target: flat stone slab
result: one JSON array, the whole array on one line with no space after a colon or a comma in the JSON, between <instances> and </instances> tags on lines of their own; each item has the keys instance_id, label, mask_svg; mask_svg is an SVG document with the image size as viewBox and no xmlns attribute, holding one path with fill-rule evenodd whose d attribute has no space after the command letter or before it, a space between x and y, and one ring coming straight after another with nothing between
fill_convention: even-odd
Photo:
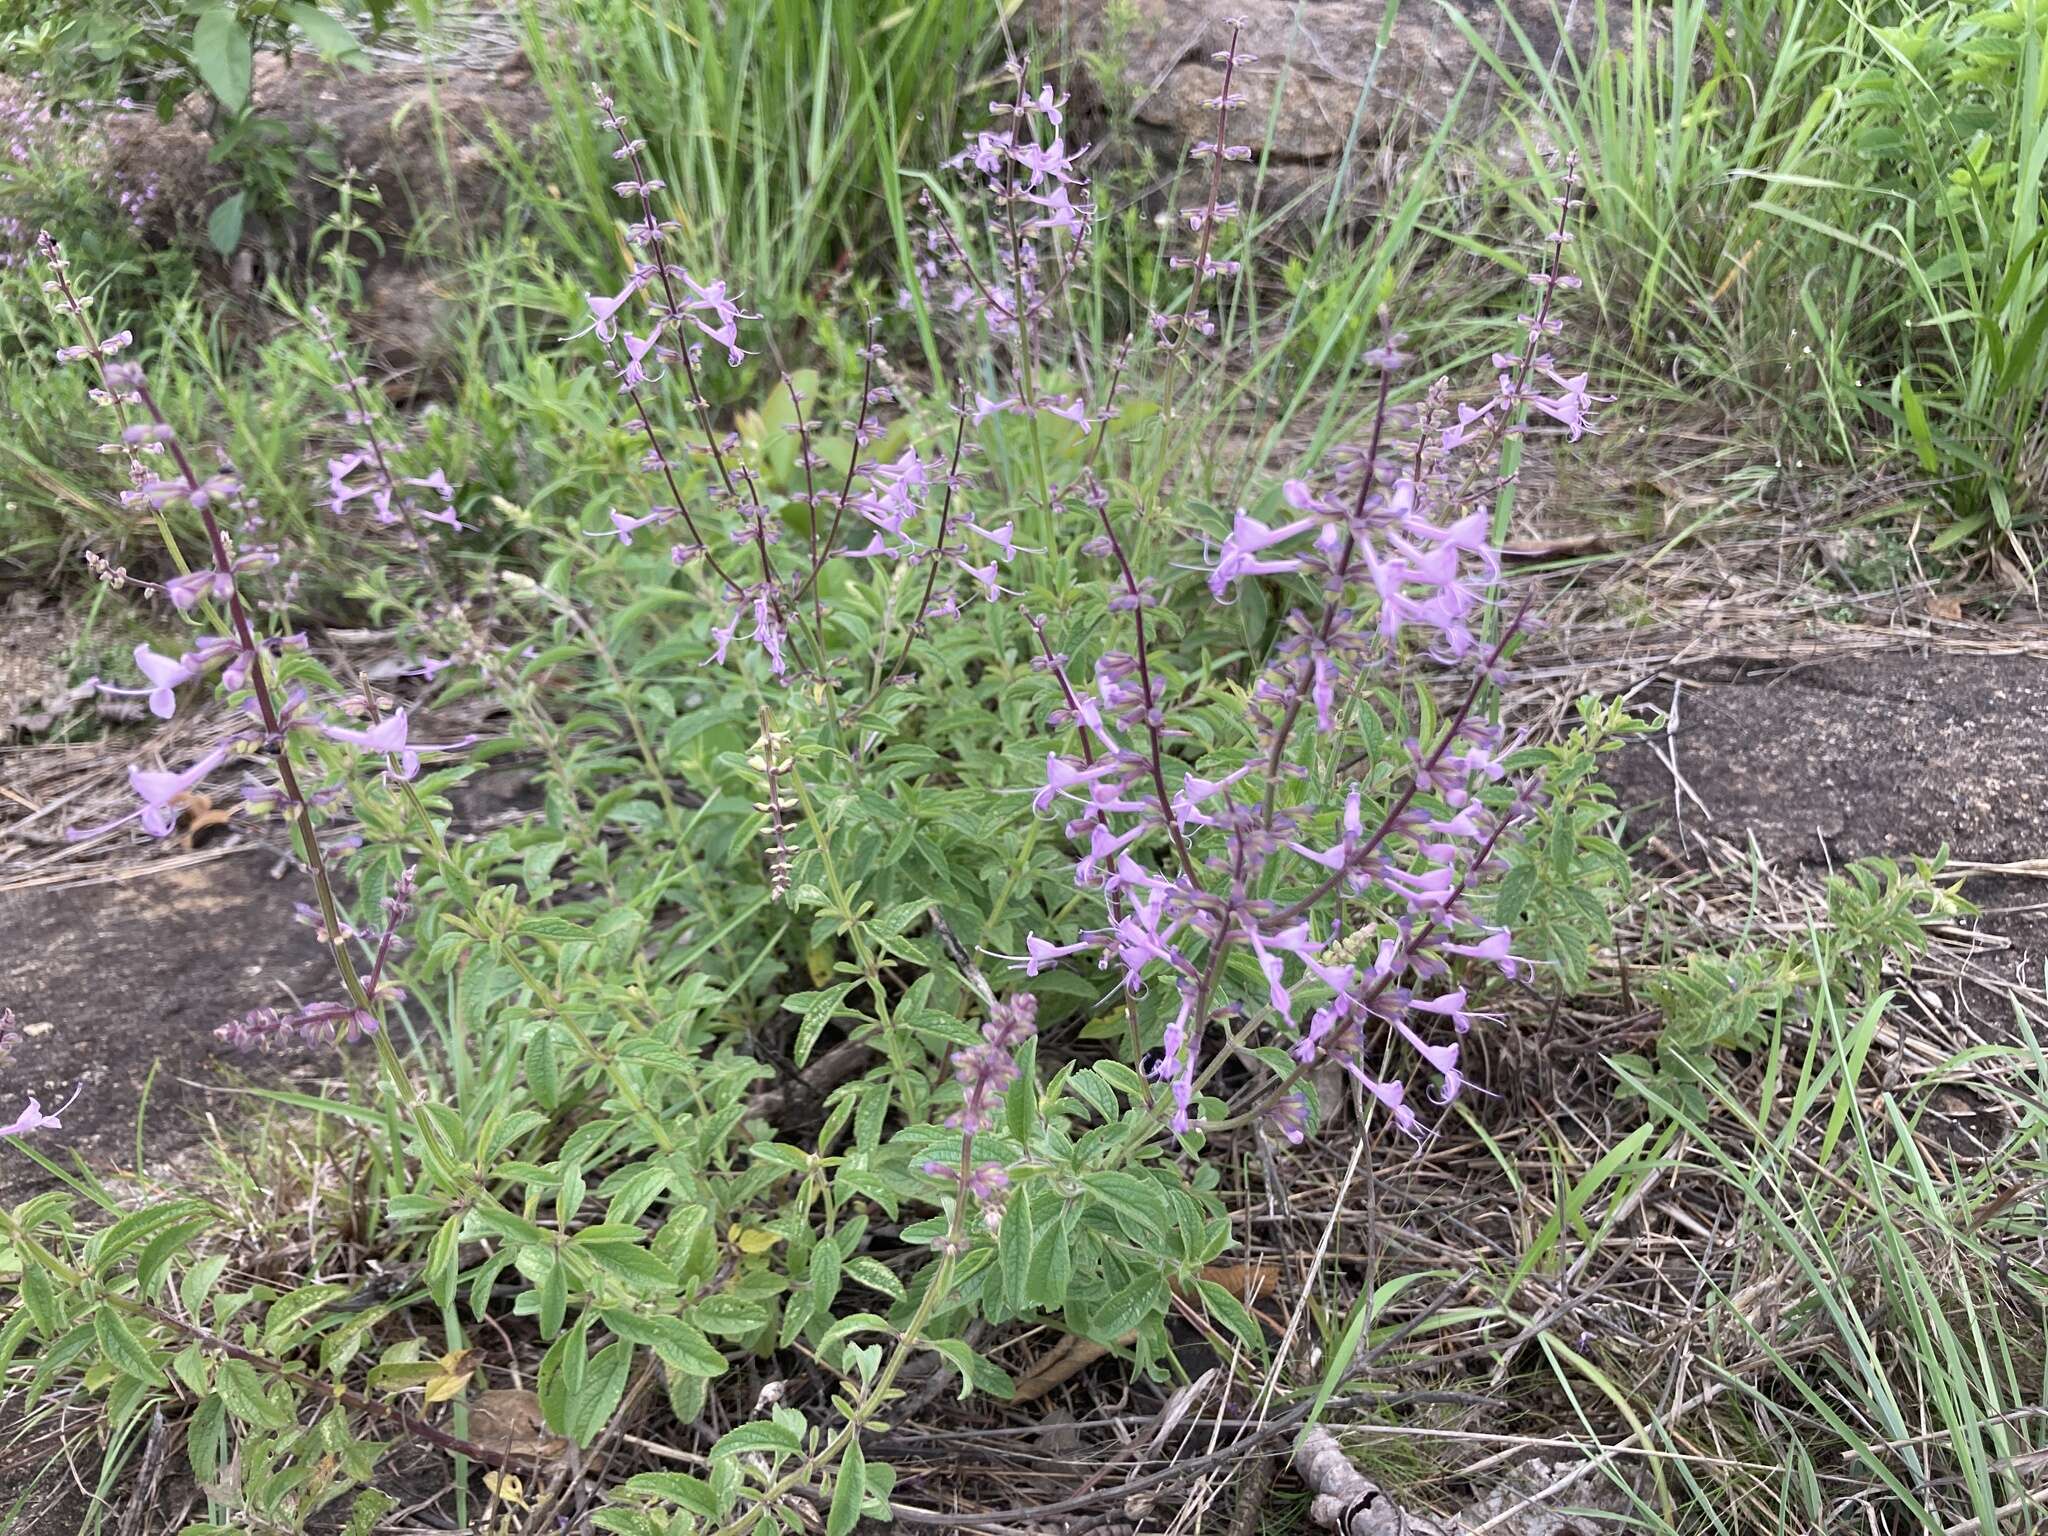
<instances>
[{"instance_id":1,"label":"flat stone slab","mask_svg":"<svg viewBox=\"0 0 2048 1536\"><path fill-rule=\"evenodd\" d=\"M2031 656L1901 649L1801 661L1718 662L1683 672L1678 679L1675 730L1649 737L1618 754L1607 775L1637 837L1654 831L1682 852L1684 832L1705 832L1741 847L1752 836L1765 856L1787 868L1819 873L1859 857L1931 855L1945 844L1953 860L1998 865L2048 859L2048 660ZM2014 950L1982 957L1991 967L2038 986L2048 947L2048 879L1972 875L1964 892L1986 910L1976 925L2013 942ZM1672 709L1668 679L1639 694L1642 703ZM1670 757L1692 794L1678 790L1660 752Z\"/></svg>"}]
</instances>

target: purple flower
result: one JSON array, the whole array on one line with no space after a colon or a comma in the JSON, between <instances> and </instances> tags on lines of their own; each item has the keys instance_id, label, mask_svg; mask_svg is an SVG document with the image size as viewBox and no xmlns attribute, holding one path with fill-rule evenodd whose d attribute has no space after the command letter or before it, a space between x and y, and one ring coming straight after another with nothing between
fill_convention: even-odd
<instances>
[{"instance_id":1,"label":"purple flower","mask_svg":"<svg viewBox=\"0 0 2048 1536\"><path fill-rule=\"evenodd\" d=\"M621 513L615 508L609 512L610 530L587 531L585 537L616 537L620 544L631 546L633 532L650 525L660 525L670 520L673 514L670 508L658 507L643 516L633 517Z\"/></svg>"},{"instance_id":2,"label":"purple flower","mask_svg":"<svg viewBox=\"0 0 2048 1536\"><path fill-rule=\"evenodd\" d=\"M714 625L711 630L711 638L713 642L712 654L707 659L706 665L722 665L726 662L728 650L735 637L739 621L736 613L722 626Z\"/></svg>"},{"instance_id":3,"label":"purple flower","mask_svg":"<svg viewBox=\"0 0 2048 1536\"><path fill-rule=\"evenodd\" d=\"M1261 552L1288 541L1320 525L1320 518L1308 517L1274 528L1240 510L1235 515L1231 533L1226 539L1208 581L1212 594L1220 600L1225 597L1233 583L1251 576L1295 572L1304 569L1304 561L1298 557L1271 559L1258 558Z\"/></svg>"},{"instance_id":4,"label":"purple flower","mask_svg":"<svg viewBox=\"0 0 2048 1536\"><path fill-rule=\"evenodd\" d=\"M600 339L607 342L613 339L615 316L633 298L654 274L654 268L648 267L637 270L618 294L609 296L586 295L586 303L593 322L584 332L575 333L580 336L594 331Z\"/></svg>"},{"instance_id":5,"label":"purple flower","mask_svg":"<svg viewBox=\"0 0 2048 1536\"><path fill-rule=\"evenodd\" d=\"M214 748L181 773L145 770L131 765L128 772L131 787L144 804L138 816L142 825L153 837L167 837L174 829L177 818L172 803L189 792L226 759L229 749L223 745Z\"/></svg>"},{"instance_id":6,"label":"purple flower","mask_svg":"<svg viewBox=\"0 0 2048 1536\"><path fill-rule=\"evenodd\" d=\"M980 1043L953 1053L950 1059L963 1096L962 1108L947 1118L947 1123L971 1137L991 1124L1007 1090L1020 1074L1014 1052L1035 1033L1036 998L1030 993L1018 993L994 1006Z\"/></svg>"},{"instance_id":7,"label":"purple flower","mask_svg":"<svg viewBox=\"0 0 2048 1536\"><path fill-rule=\"evenodd\" d=\"M1033 934L1026 937L1026 956L997 955L996 957L1012 962L1014 967L1033 977L1056 965L1066 956L1095 950L1099 947L1095 942L1088 940L1062 946L1053 944Z\"/></svg>"},{"instance_id":8,"label":"purple flower","mask_svg":"<svg viewBox=\"0 0 2048 1536\"><path fill-rule=\"evenodd\" d=\"M737 344L737 327L740 320L760 318L744 312L737 306L737 295L728 296L725 281L715 280L708 284L700 284L686 272L680 272L681 280L691 296L682 303L685 318L706 337L725 348L729 367L739 367L747 355Z\"/></svg>"},{"instance_id":9,"label":"purple flower","mask_svg":"<svg viewBox=\"0 0 2048 1536\"><path fill-rule=\"evenodd\" d=\"M94 679L94 686L102 693L115 696L147 696L152 715L160 719L172 719L176 705L174 689L198 676L198 669L193 656L170 658L155 653L146 642L137 645L133 653L136 664L150 686L138 689L117 688Z\"/></svg>"},{"instance_id":10,"label":"purple flower","mask_svg":"<svg viewBox=\"0 0 2048 1536\"><path fill-rule=\"evenodd\" d=\"M410 742L408 711L401 706L366 730L323 723L318 730L328 738L369 752L398 758L395 774L400 780L410 780L418 774L421 752L454 751L473 743L473 737L440 744Z\"/></svg>"},{"instance_id":11,"label":"purple flower","mask_svg":"<svg viewBox=\"0 0 2048 1536\"><path fill-rule=\"evenodd\" d=\"M1077 398L1070 401L1055 402L1051 401L1042 402L1046 411L1078 425L1084 437L1091 432L1091 419L1085 399Z\"/></svg>"},{"instance_id":12,"label":"purple flower","mask_svg":"<svg viewBox=\"0 0 2048 1536\"><path fill-rule=\"evenodd\" d=\"M233 579L209 566L168 580L163 585L163 591L178 611L187 612L208 598L223 602L233 590Z\"/></svg>"},{"instance_id":13,"label":"purple flower","mask_svg":"<svg viewBox=\"0 0 2048 1536\"><path fill-rule=\"evenodd\" d=\"M46 1129L61 1129L61 1116L77 1099L82 1089L82 1084L63 1105L48 1113L42 1111L39 1098L33 1095L29 1096L26 1107L13 1122L0 1126L0 1137L23 1135Z\"/></svg>"},{"instance_id":14,"label":"purple flower","mask_svg":"<svg viewBox=\"0 0 2048 1536\"><path fill-rule=\"evenodd\" d=\"M1015 411L1020 403L1015 397L992 400L977 391L974 396L975 403L969 419L972 425L979 427L992 416Z\"/></svg>"},{"instance_id":15,"label":"purple flower","mask_svg":"<svg viewBox=\"0 0 2048 1536\"><path fill-rule=\"evenodd\" d=\"M1272 1133L1281 1137L1291 1144L1298 1145L1305 1140L1308 1128L1308 1102L1305 1093L1295 1090L1284 1095L1268 1108L1264 1117L1264 1124Z\"/></svg>"}]
</instances>

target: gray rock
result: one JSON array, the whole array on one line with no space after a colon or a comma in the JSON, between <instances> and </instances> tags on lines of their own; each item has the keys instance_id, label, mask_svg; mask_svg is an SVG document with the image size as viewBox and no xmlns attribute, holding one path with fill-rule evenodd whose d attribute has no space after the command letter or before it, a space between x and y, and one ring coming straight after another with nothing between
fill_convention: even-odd
<instances>
[{"instance_id":1,"label":"gray rock","mask_svg":"<svg viewBox=\"0 0 2048 1536\"><path fill-rule=\"evenodd\" d=\"M1243 18L1241 50L1258 56L1238 69L1232 87L1251 99L1233 115L1230 139L1254 148L1253 162L1227 167L1227 196L1311 219L1320 218L1335 183L1359 213L1454 114L1453 136L1513 159L1521 155L1518 141L1494 128L1506 87L1442 4L1412 0L1399 6L1383 48L1379 45L1385 8L1372 0L1035 0L1033 14L1043 50L1084 112L1124 120L1127 131L1110 135L1147 160L1159 180L1170 180L1193 142L1214 138L1223 67L1212 56L1228 47L1232 17ZM1467 26L1511 69L1534 57L1545 68L1587 64L1602 44L1602 19L1613 29L1610 46L1624 40L1627 8L1604 0L1583 0L1555 10L1548 0L1455 0Z\"/></svg>"}]
</instances>

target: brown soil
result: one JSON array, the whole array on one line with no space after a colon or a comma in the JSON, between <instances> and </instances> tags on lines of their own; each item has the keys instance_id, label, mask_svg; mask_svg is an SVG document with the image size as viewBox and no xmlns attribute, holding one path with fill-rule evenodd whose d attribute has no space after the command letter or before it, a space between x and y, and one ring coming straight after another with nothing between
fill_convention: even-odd
<instances>
[{"instance_id":1,"label":"brown soil","mask_svg":"<svg viewBox=\"0 0 2048 1536\"><path fill-rule=\"evenodd\" d=\"M1954 861L2002 865L2042 859L2048 847L2048 660L2026 656L1900 649L1798 663L1720 661L1679 674L1674 726L1624 751L1609 775L1636 835L1654 833L1683 859L1696 859L1701 833L1743 847L1752 836L1763 855L1785 868L1817 875L1858 857L1930 855L1945 845ZM1972 924L1989 937L1978 963L2013 980L2037 985L2048 949L2048 879L1971 874L1964 893L1985 910ZM1674 709L1668 677L1639 696L1666 711ZM1675 766L1697 801L1680 789L1659 753Z\"/></svg>"},{"instance_id":2,"label":"brown soil","mask_svg":"<svg viewBox=\"0 0 2048 1536\"><path fill-rule=\"evenodd\" d=\"M252 850L188 868L136 867L126 880L0 893L0 983L27 1036L6 1076L8 1116L33 1092L48 1112L76 1094L58 1131L39 1132L33 1144L45 1155L67 1165L75 1154L102 1171L152 1172L194 1145L204 1133L204 1117L224 1107L223 1087L251 1071L274 1080L281 1069L323 1070L310 1050L253 1059L230 1050L212 1035L218 1024L252 1007L320 995L327 982L325 953L310 931L292 920L291 903L299 893L296 875L270 878L268 856ZM0 1155L0 1201L13 1202L50 1182L41 1169L17 1152ZM143 1169L133 1167L146 1092Z\"/></svg>"}]
</instances>

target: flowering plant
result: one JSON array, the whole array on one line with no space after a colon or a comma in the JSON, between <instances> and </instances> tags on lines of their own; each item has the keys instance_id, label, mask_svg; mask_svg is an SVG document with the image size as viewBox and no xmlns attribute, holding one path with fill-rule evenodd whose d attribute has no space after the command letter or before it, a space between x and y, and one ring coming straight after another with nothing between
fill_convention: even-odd
<instances>
[{"instance_id":1,"label":"flowering plant","mask_svg":"<svg viewBox=\"0 0 2048 1536\"><path fill-rule=\"evenodd\" d=\"M207 560L152 583L100 563L105 579L156 595L188 638L134 651L139 680L108 685L168 719L202 678L227 690L238 726L191 760L135 772L133 822L157 837L175 828L182 796L231 766L255 770L246 795L289 820L339 998L247 1012L220 1031L234 1045L372 1045L385 1071L365 1161L396 1182L381 1234L440 1311L532 1339L535 1401L551 1432L591 1447L655 1384L682 1425L701 1421L733 1349L796 1351L834 1376L830 1425L779 1405L712 1447L710 1477L669 1476L660 1489L727 1536L778 1521L827 1479L833 1533L888 1507L887 1469L865 1463L861 1435L895 1412L907 1361L930 1348L970 1387L1004 1388L974 1329L1048 1313L1154 1371L1171 1360L1168 1311L1183 1302L1256 1355L1261 1328L1205 1270L1232 1241L1210 1146L1256 1130L1276 1157L1354 1104L1384 1156L1423 1138L1474 1088L1489 974L1520 981L1538 961L1491 905L1519 825L1544 807L1501 703L1522 618L1497 606L1502 449L1539 421L1577 438L1599 400L1552 357L1573 195L1568 171L1529 309L1476 395L1444 380L1411 397L1403 341L1388 323L1362 361L1374 383L1355 437L1218 506L1181 473L1205 413L1205 356L1244 272L1238 210L1221 196L1246 55L1232 35L1172 297L1100 357L1068 315L1100 228L1063 100L1020 64L928 202L902 304L942 327L957 375L924 391L890 357L886 316L834 355L849 408L833 432L810 403L836 386L784 374L759 412L721 421L705 377L771 352L737 284L683 262L659 171L616 102L596 102L614 145L628 271L582 301L580 337L614 420L582 422L530 507L482 497L404 455L323 314L307 316L343 398L348 439L309 480L310 494L408 576L407 701L358 707L287 624L291 568L231 469L191 454L117 339L82 333L138 516L189 509L206 533ZM461 836L434 792L476 765L469 740L421 743L414 719L468 689L544 767L540 810ZM135 1380L196 1341L195 1390L214 1392L206 1351L281 1381L299 1369L162 1306L169 1242L112 1315ZM374 1394L465 1387L393 1342L343 1415L447 1446L452 1433ZM451 581L447 549L489 515L541 554L492 576L495 612ZM307 1350L320 1306L269 1295L265 1349ZM393 1023L438 1025L441 1049L419 1068L398 1059ZM344 1324L320 1366L339 1375L371 1338ZM52 246L56 300L84 323ZM60 1128L34 1103L10 1134ZM855 1285L887 1313L849 1308Z\"/></svg>"}]
</instances>

